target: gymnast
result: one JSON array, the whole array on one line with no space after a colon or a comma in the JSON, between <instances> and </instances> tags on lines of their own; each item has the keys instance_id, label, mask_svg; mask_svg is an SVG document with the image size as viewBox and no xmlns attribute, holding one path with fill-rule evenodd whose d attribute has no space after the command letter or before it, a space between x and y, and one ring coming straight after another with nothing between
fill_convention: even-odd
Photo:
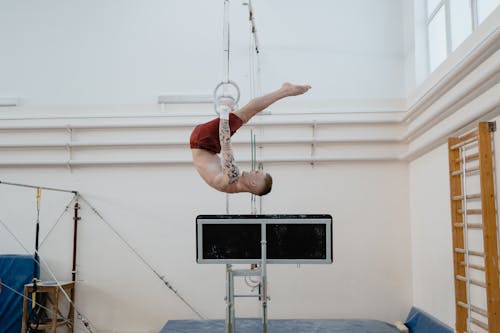
<instances>
[{"instance_id":1,"label":"gymnast","mask_svg":"<svg viewBox=\"0 0 500 333\"><path fill-rule=\"evenodd\" d=\"M285 82L280 89L252 100L242 108L233 111L235 102L231 99L221 100L218 109L220 117L206 123L196 126L190 137L190 145L194 164L198 172L207 184L219 191L229 193L248 192L260 196L268 194L272 187L272 177L268 174L261 171L241 172L235 164L230 138L242 125L247 123L252 117L280 99L291 96L301 95L308 91L311 87L307 85L296 85ZM222 159L217 155L222 151Z\"/></svg>"}]
</instances>

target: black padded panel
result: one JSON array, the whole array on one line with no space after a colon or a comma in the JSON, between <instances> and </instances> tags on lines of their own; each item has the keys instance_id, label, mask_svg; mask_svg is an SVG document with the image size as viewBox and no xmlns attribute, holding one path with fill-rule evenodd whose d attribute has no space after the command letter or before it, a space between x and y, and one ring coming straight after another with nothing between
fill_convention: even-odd
<instances>
[{"instance_id":1,"label":"black padded panel","mask_svg":"<svg viewBox=\"0 0 500 333\"><path fill-rule=\"evenodd\" d=\"M266 224L267 250L267 258L272 259L326 259L326 224Z\"/></svg>"},{"instance_id":2,"label":"black padded panel","mask_svg":"<svg viewBox=\"0 0 500 333\"><path fill-rule=\"evenodd\" d=\"M267 247L267 259L273 263L290 263L294 261L298 263L332 263L331 227L332 217L328 215L199 215L197 219L197 246L203 247L197 253L198 262L213 263L224 263L224 260L251 262L257 263L261 258L262 227L265 227ZM200 241L198 232L202 234Z\"/></svg>"},{"instance_id":3,"label":"black padded panel","mask_svg":"<svg viewBox=\"0 0 500 333\"><path fill-rule=\"evenodd\" d=\"M261 257L261 224L204 224L203 229L203 259L253 259Z\"/></svg>"}]
</instances>

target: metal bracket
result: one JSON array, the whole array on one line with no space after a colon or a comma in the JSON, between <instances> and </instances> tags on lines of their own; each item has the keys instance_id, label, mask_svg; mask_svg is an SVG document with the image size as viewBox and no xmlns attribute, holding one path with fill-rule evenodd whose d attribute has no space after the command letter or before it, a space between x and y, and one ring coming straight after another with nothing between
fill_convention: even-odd
<instances>
[{"instance_id":1,"label":"metal bracket","mask_svg":"<svg viewBox=\"0 0 500 333\"><path fill-rule=\"evenodd\" d=\"M67 124L66 127L66 131L68 132L69 136L69 140L67 144L65 146L66 150L68 153L68 161L66 165L68 169L72 172L71 163L72 157L72 153L71 144L73 141L73 129L72 129L70 124Z\"/></svg>"},{"instance_id":2,"label":"metal bracket","mask_svg":"<svg viewBox=\"0 0 500 333\"><path fill-rule=\"evenodd\" d=\"M497 127L496 126L496 121L492 122L488 122L488 128L490 132L495 132Z\"/></svg>"},{"instance_id":3,"label":"metal bracket","mask_svg":"<svg viewBox=\"0 0 500 333\"><path fill-rule=\"evenodd\" d=\"M314 160L316 149L317 124L316 120L315 122L314 120L312 127L312 134L311 153L311 163L310 163L313 167L315 164L315 160Z\"/></svg>"}]
</instances>

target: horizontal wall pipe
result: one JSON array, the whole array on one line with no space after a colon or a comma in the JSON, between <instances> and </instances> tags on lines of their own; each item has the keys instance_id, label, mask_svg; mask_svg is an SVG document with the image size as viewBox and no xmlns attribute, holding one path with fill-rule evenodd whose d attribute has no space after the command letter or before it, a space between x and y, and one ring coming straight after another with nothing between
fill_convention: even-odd
<instances>
[{"instance_id":1,"label":"horizontal wall pipe","mask_svg":"<svg viewBox=\"0 0 500 333\"><path fill-rule=\"evenodd\" d=\"M79 148L102 147L133 147L156 146L189 146L188 140L172 140L170 141L147 141L101 142L82 141L80 142L33 142L4 144L0 144L0 149L9 149L20 148L24 149L31 148ZM258 140L256 144L306 144L319 143L342 144L398 144L401 142L394 138L315 138L280 138L278 139L266 139ZM232 144L249 144L248 140L232 140Z\"/></svg>"},{"instance_id":2,"label":"horizontal wall pipe","mask_svg":"<svg viewBox=\"0 0 500 333\"><path fill-rule=\"evenodd\" d=\"M192 159L164 159L162 160L80 160L58 161L4 161L0 162L0 167L67 167L90 166L108 166L131 165L181 165L192 164ZM287 157L265 158L259 160L259 162L266 163L308 163L331 162L357 162L380 161L400 161L399 157L391 155L381 155L370 157L365 156L353 157ZM238 160L238 163L252 163L250 158Z\"/></svg>"},{"instance_id":3,"label":"horizontal wall pipe","mask_svg":"<svg viewBox=\"0 0 500 333\"><path fill-rule=\"evenodd\" d=\"M105 129L148 128L146 129L155 128L192 127L215 118L215 116L211 117L198 118L192 121L186 121L168 122L142 123L104 124L71 124L49 125L6 125L0 126L0 131L23 130L94 130ZM272 119L266 120L251 121L246 125L258 127L263 126L311 126L315 123L318 125L336 125L340 124L345 125L392 125L400 123L400 116L382 117L373 117L372 119L362 118L356 119L352 116L351 119L328 119L306 120L299 119L295 120L286 120Z\"/></svg>"}]
</instances>

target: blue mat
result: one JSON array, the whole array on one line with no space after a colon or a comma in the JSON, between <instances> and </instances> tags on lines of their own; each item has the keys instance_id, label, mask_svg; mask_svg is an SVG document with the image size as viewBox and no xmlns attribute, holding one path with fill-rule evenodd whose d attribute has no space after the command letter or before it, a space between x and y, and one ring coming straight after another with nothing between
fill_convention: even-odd
<instances>
[{"instance_id":1,"label":"blue mat","mask_svg":"<svg viewBox=\"0 0 500 333\"><path fill-rule=\"evenodd\" d=\"M448 326L429 314L417 308L413 307L410 312L406 321L405 324L409 329L409 333L452 333L455 331L450 327Z\"/></svg>"},{"instance_id":2,"label":"blue mat","mask_svg":"<svg viewBox=\"0 0 500 333\"><path fill-rule=\"evenodd\" d=\"M304 319L302 320L269 320L268 332L271 333L399 333L398 329L392 325L381 321L364 319ZM161 329L160 333L225 333L225 320L171 320ZM262 333L262 324L261 319L236 319L236 333Z\"/></svg>"},{"instance_id":3,"label":"blue mat","mask_svg":"<svg viewBox=\"0 0 500 333\"><path fill-rule=\"evenodd\" d=\"M17 333L21 332L23 305L23 298L10 290L6 287L7 286L22 294L24 290L24 285L32 282L34 266L33 256L29 255L0 255L0 278L4 285L0 293L0 333ZM39 276L38 270L36 275Z\"/></svg>"},{"instance_id":4,"label":"blue mat","mask_svg":"<svg viewBox=\"0 0 500 333\"><path fill-rule=\"evenodd\" d=\"M399 330L392 325L381 321L364 319L320 319L318 320L308 319L302 320L270 320L268 329L269 333L399 333ZM169 320L159 333L225 333L225 320ZM417 308L413 307L408 315L405 325L409 328L409 333L454 333L453 329L440 321L431 315ZM262 324L260 319L236 319L236 333L258 333L262 332Z\"/></svg>"}]
</instances>

